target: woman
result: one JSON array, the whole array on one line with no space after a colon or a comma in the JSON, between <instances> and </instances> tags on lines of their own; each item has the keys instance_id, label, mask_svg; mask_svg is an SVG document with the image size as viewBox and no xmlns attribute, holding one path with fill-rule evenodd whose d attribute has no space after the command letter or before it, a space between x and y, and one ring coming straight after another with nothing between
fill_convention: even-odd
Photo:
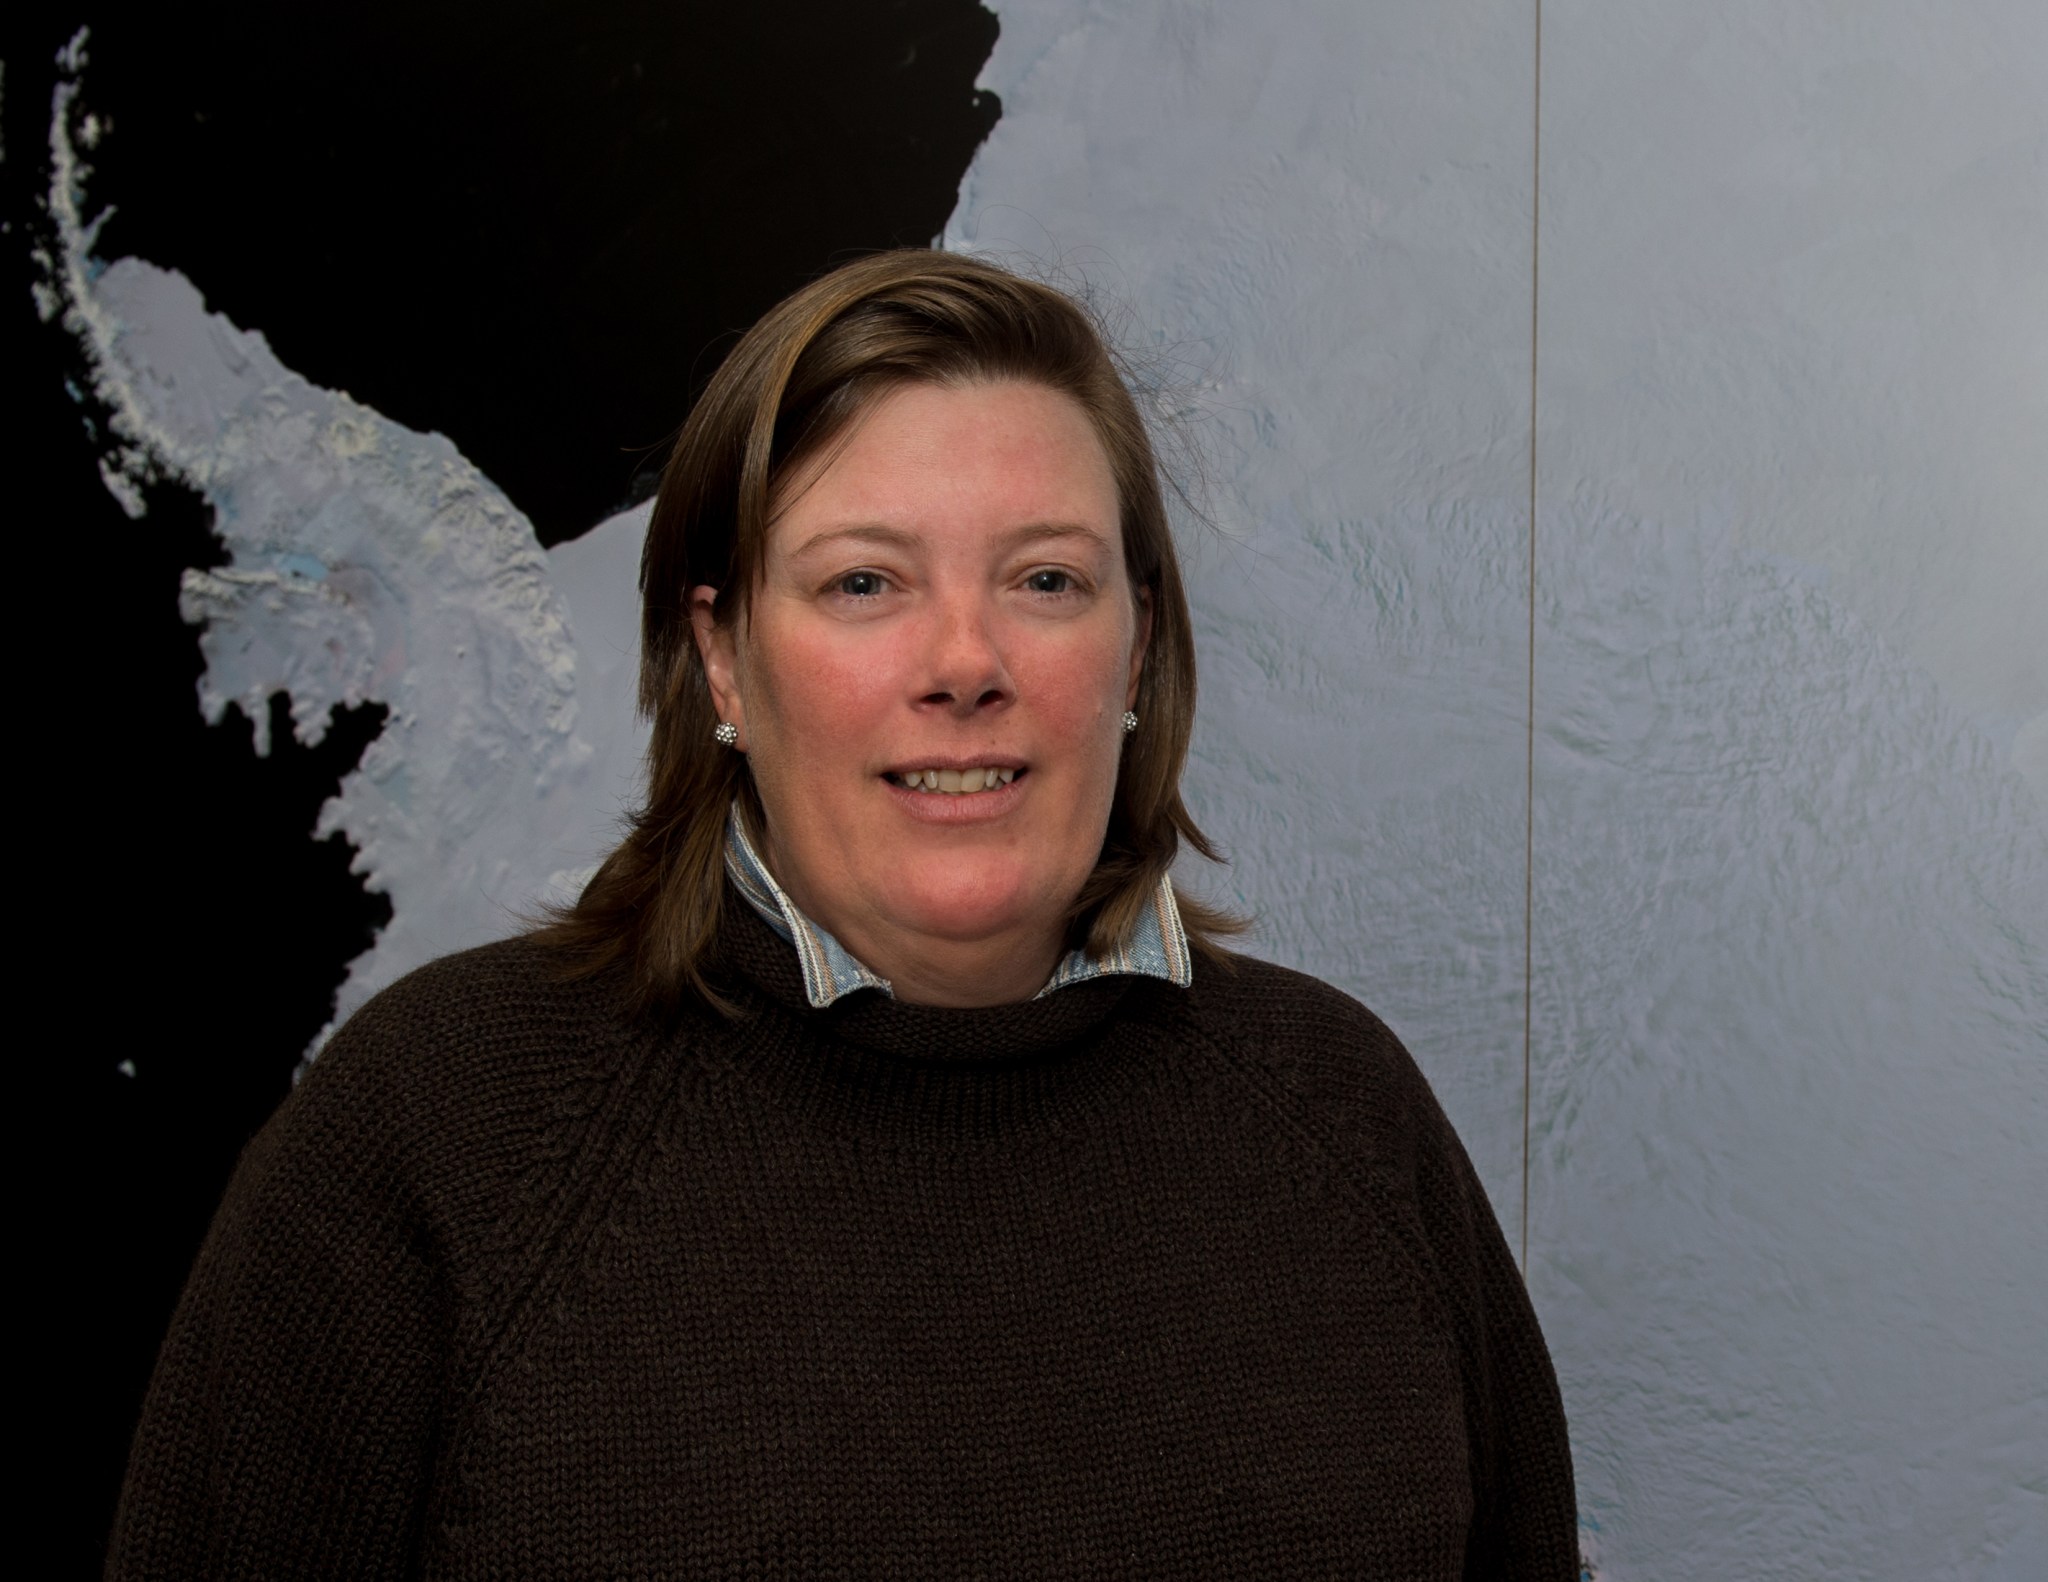
<instances>
[{"instance_id":1,"label":"woman","mask_svg":"<svg viewBox=\"0 0 2048 1582\"><path fill-rule=\"evenodd\" d=\"M1195 697L1189 620L1144 427L1086 316L1060 294L957 256L909 251L854 262L788 299L741 340L690 417L666 472L644 555L643 705L654 720L647 807L573 910L536 934L434 963L356 1015L246 1155L183 1300L140 1428L111 1567L121 1577L1190 1576L1576 1577L1571 1471L1554 1377L1520 1282L1465 1155L1406 1052L1367 1010L1313 979L1221 951L1222 918L1176 894L1166 874L1181 840L1210 853L1177 794Z\"/></svg>"}]
</instances>

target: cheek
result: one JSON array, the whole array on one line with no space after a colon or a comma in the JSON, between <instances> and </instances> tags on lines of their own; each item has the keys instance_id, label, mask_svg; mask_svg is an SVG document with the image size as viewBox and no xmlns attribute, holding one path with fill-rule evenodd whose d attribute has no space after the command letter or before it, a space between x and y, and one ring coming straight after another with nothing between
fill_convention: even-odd
<instances>
[{"instance_id":1,"label":"cheek","mask_svg":"<svg viewBox=\"0 0 2048 1582\"><path fill-rule=\"evenodd\" d=\"M769 746L788 745L793 751L855 736L893 696L889 681L894 671L886 644L853 645L799 629L767 633L754 654L749 676L750 726Z\"/></svg>"},{"instance_id":2,"label":"cheek","mask_svg":"<svg viewBox=\"0 0 2048 1582\"><path fill-rule=\"evenodd\" d=\"M1094 653L1079 654L1068 652L1050 657L1041 674L1040 701L1043 713L1080 726L1102 719L1114 703L1120 704L1121 689L1113 658Z\"/></svg>"},{"instance_id":3,"label":"cheek","mask_svg":"<svg viewBox=\"0 0 2048 1582\"><path fill-rule=\"evenodd\" d=\"M1054 739L1075 745L1074 761L1085 779L1104 781L1099 794L1106 800L1115 777L1121 738L1116 722L1122 711L1127 680L1128 643L1113 632L1087 642L1051 643L1035 656L1029 679L1020 675L1019 683L1037 698L1033 711Z\"/></svg>"}]
</instances>

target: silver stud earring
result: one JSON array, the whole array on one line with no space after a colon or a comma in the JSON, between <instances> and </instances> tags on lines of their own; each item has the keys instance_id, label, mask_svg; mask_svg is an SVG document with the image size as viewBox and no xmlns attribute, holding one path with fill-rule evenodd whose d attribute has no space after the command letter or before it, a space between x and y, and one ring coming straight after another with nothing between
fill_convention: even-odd
<instances>
[{"instance_id":1,"label":"silver stud earring","mask_svg":"<svg viewBox=\"0 0 2048 1582\"><path fill-rule=\"evenodd\" d=\"M721 721L715 726L713 734L715 741L726 747L734 747L738 739L738 729L732 722Z\"/></svg>"},{"instance_id":2,"label":"silver stud earring","mask_svg":"<svg viewBox=\"0 0 2048 1582\"><path fill-rule=\"evenodd\" d=\"M1137 730L1139 722L1138 717L1134 712L1124 711L1121 722L1123 731L1127 736Z\"/></svg>"}]
</instances>

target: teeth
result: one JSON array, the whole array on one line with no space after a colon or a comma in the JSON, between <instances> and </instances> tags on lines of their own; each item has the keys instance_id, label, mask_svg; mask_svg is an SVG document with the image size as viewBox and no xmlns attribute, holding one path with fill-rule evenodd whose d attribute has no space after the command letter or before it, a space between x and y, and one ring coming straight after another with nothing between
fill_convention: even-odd
<instances>
[{"instance_id":1,"label":"teeth","mask_svg":"<svg viewBox=\"0 0 2048 1582\"><path fill-rule=\"evenodd\" d=\"M975 793L1011 783L1018 772L1014 769L988 767L963 771L931 769L901 773L897 778L908 789L954 795Z\"/></svg>"}]
</instances>

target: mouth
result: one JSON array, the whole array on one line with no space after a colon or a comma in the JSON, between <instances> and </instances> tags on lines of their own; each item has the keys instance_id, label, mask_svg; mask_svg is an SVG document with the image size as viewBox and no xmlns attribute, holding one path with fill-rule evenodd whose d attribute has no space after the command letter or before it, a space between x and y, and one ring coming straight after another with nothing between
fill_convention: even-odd
<instances>
[{"instance_id":1,"label":"mouth","mask_svg":"<svg viewBox=\"0 0 2048 1582\"><path fill-rule=\"evenodd\" d=\"M1029 772L1024 766L999 762L960 766L950 765L942 767L936 764L888 770L881 778L906 790L937 797L967 797L998 791Z\"/></svg>"}]
</instances>

